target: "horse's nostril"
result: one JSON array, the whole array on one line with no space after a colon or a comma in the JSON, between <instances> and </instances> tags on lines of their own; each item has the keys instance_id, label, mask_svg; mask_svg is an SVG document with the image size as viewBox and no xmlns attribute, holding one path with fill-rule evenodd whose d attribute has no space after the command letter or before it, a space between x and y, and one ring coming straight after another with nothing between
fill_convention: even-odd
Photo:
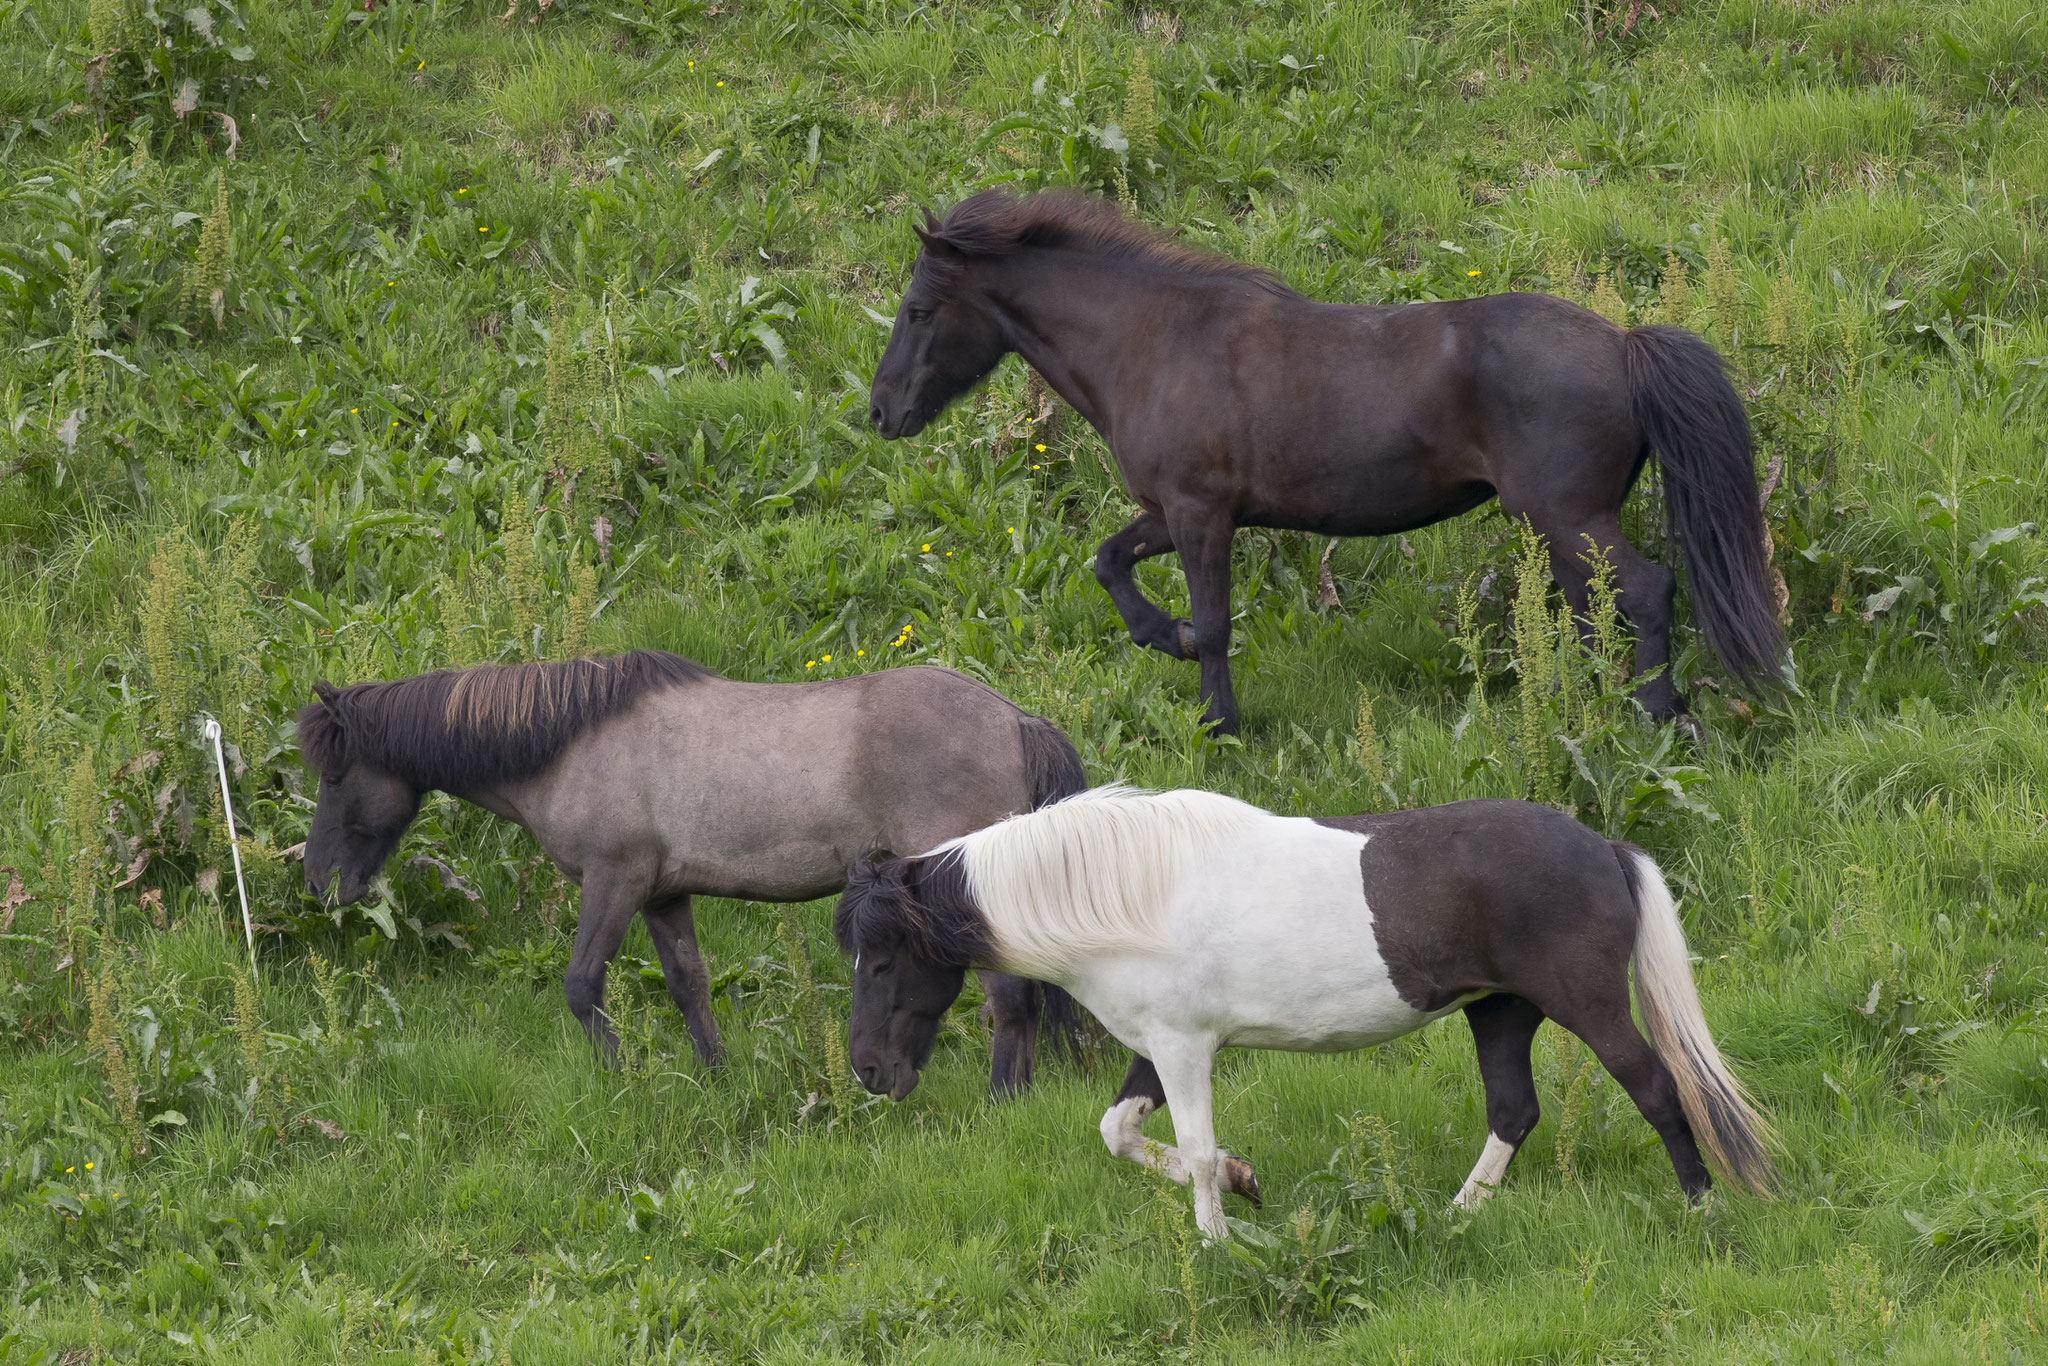
<instances>
[{"instance_id":1,"label":"horse's nostril","mask_svg":"<svg viewBox=\"0 0 2048 1366\"><path fill-rule=\"evenodd\" d=\"M879 1091L879 1067L874 1064L864 1065L859 1071L864 1085L871 1093Z\"/></svg>"},{"instance_id":2,"label":"horse's nostril","mask_svg":"<svg viewBox=\"0 0 2048 1366\"><path fill-rule=\"evenodd\" d=\"M878 429L883 425L883 414L879 404L872 404L870 411L870 419L871 425Z\"/></svg>"}]
</instances>

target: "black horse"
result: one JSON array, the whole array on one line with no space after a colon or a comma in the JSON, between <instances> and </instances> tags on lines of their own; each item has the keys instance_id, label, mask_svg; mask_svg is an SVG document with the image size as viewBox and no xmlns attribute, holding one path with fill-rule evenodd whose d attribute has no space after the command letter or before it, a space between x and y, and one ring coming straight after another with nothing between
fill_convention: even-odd
<instances>
[{"instance_id":1,"label":"black horse","mask_svg":"<svg viewBox=\"0 0 2048 1366\"><path fill-rule=\"evenodd\" d=\"M1654 717L1683 714L1666 665L1676 579L1623 539L1617 514L1652 451L1660 457L1672 529L1683 549L1696 613L1722 663L1739 682L1775 678L1782 649L1762 527L1747 414L1715 350L1683 328L1624 328L1550 295L1518 294L1388 307L1326 305L1304 298L1266 271L1176 246L1100 202L1066 191L1020 199L992 190L964 201L941 223L927 212L921 251L872 386L870 419L884 438L911 437L1015 350L1105 438L1141 514L1100 546L1095 567L1136 643L1200 662L1208 717L1227 732L1237 725L1229 671L1231 538L1241 525L1293 529L1333 536L1390 535L1456 517L1493 500L1548 539L1553 573L1583 620L1588 604L1587 537L1615 564L1620 607L1635 629L1640 701ZM1132 576L1137 561L1176 550L1184 563L1193 621L1174 620L1142 594Z\"/></svg>"}]
</instances>

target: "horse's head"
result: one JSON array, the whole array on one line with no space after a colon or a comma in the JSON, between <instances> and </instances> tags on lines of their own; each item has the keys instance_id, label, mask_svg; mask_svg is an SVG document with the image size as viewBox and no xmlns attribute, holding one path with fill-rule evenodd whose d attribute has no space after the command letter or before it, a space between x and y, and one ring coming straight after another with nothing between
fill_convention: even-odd
<instances>
[{"instance_id":1,"label":"horse's head","mask_svg":"<svg viewBox=\"0 0 2048 1366\"><path fill-rule=\"evenodd\" d=\"M848 1047L853 1070L868 1091L902 1101L916 1086L946 1013L960 993L968 965L965 954L950 952L933 930L930 908L920 905L919 873L923 860L897 859L879 863L862 860L855 865L835 914L835 928L842 949L855 957Z\"/></svg>"},{"instance_id":2,"label":"horse's head","mask_svg":"<svg viewBox=\"0 0 2048 1366\"><path fill-rule=\"evenodd\" d=\"M942 235L942 226L927 210L925 227L914 229L923 246L897 313L889 341L872 382L870 420L881 436L892 440L916 435L952 401L981 381L1011 349L996 318L965 279L966 252Z\"/></svg>"},{"instance_id":3,"label":"horse's head","mask_svg":"<svg viewBox=\"0 0 2048 1366\"><path fill-rule=\"evenodd\" d=\"M298 730L302 754L320 773L317 805L304 850L304 869L309 892L335 905L346 905L360 900L392 854L418 810L422 794L402 780L352 753L341 693L323 681L314 686L318 701L300 712Z\"/></svg>"}]
</instances>

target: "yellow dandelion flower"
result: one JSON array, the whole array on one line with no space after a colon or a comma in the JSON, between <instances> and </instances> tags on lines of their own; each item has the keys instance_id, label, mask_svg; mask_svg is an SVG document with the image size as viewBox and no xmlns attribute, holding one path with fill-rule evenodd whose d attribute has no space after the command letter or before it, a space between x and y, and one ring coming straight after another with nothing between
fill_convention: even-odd
<instances>
[{"instance_id":1,"label":"yellow dandelion flower","mask_svg":"<svg viewBox=\"0 0 2048 1366\"><path fill-rule=\"evenodd\" d=\"M1014 535L1016 533L1016 529L1013 525L1007 528L1007 532Z\"/></svg>"},{"instance_id":2,"label":"yellow dandelion flower","mask_svg":"<svg viewBox=\"0 0 2048 1366\"><path fill-rule=\"evenodd\" d=\"M926 553L930 552L931 548L932 548L930 543L923 543L921 546L921 551Z\"/></svg>"},{"instance_id":3,"label":"yellow dandelion flower","mask_svg":"<svg viewBox=\"0 0 2048 1366\"><path fill-rule=\"evenodd\" d=\"M395 280L390 280L392 281L387 281L387 288L391 288L395 287Z\"/></svg>"},{"instance_id":4,"label":"yellow dandelion flower","mask_svg":"<svg viewBox=\"0 0 2048 1366\"><path fill-rule=\"evenodd\" d=\"M864 649L857 649L856 653L857 657L864 657L865 652Z\"/></svg>"},{"instance_id":5,"label":"yellow dandelion flower","mask_svg":"<svg viewBox=\"0 0 2048 1366\"><path fill-rule=\"evenodd\" d=\"M95 1165L93 1162L88 1162L84 1165L87 1171L93 1170Z\"/></svg>"},{"instance_id":6,"label":"yellow dandelion flower","mask_svg":"<svg viewBox=\"0 0 2048 1366\"><path fill-rule=\"evenodd\" d=\"M725 82L719 80L716 84L717 88L722 88L725 86Z\"/></svg>"},{"instance_id":7,"label":"yellow dandelion flower","mask_svg":"<svg viewBox=\"0 0 2048 1366\"><path fill-rule=\"evenodd\" d=\"M460 196L467 195L470 191L468 187L464 187L457 190L457 195Z\"/></svg>"},{"instance_id":8,"label":"yellow dandelion flower","mask_svg":"<svg viewBox=\"0 0 2048 1366\"><path fill-rule=\"evenodd\" d=\"M1047 450L1047 446L1043 443L1036 444L1034 449L1038 452L1042 453Z\"/></svg>"},{"instance_id":9,"label":"yellow dandelion flower","mask_svg":"<svg viewBox=\"0 0 2048 1366\"><path fill-rule=\"evenodd\" d=\"M478 229L479 233L487 233L491 230L486 226L480 226Z\"/></svg>"},{"instance_id":10,"label":"yellow dandelion flower","mask_svg":"<svg viewBox=\"0 0 2048 1366\"><path fill-rule=\"evenodd\" d=\"M643 1255L643 1261L651 1261L651 1255Z\"/></svg>"},{"instance_id":11,"label":"yellow dandelion flower","mask_svg":"<svg viewBox=\"0 0 2048 1366\"><path fill-rule=\"evenodd\" d=\"M946 557L949 558L953 557L954 552L948 551L946 553Z\"/></svg>"},{"instance_id":12,"label":"yellow dandelion flower","mask_svg":"<svg viewBox=\"0 0 2048 1366\"><path fill-rule=\"evenodd\" d=\"M822 662L829 664L832 658L830 654L822 655Z\"/></svg>"},{"instance_id":13,"label":"yellow dandelion flower","mask_svg":"<svg viewBox=\"0 0 2048 1366\"><path fill-rule=\"evenodd\" d=\"M68 1166L65 1170L66 1173L69 1174L75 1171L75 1166Z\"/></svg>"},{"instance_id":14,"label":"yellow dandelion flower","mask_svg":"<svg viewBox=\"0 0 2048 1366\"><path fill-rule=\"evenodd\" d=\"M1038 470L1041 469L1041 465L1035 464L1030 467L1034 470Z\"/></svg>"},{"instance_id":15,"label":"yellow dandelion flower","mask_svg":"<svg viewBox=\"0 0 2048 1366\"><path fill-rule=\"evenodd\" d=\"M421 60L416 67L416 71L423 70L425 64L423 60Z\"/></svg>"},{"instance_id":16,"label":"yellow dandelion flower","mask_svg":"<svg viewBox=\"0 0 2048 1366\"><path fill-rule=\"evenodd\" d=\"M1468 278L1475 278L1481 275L1482 271L1478 269L1472 269L1467 272Z\"/></svg>"},{"instance_id":17,"label":"yellow dandelion flower","mask_svg":"<svg viewBox=\"0 0 2048 1366\"><path fill-rule=\"evenodd\" d=\"M807 670L815 667L817 661L807 661L805 667Z\"/></svg>"},{"instance_id":18,"label":"yellow dandelion flower","mask_svg":"<svg viewBox=\"0 0 2048 1366\"><path fill-rule=\"evenodd\" d=\"M352 415L360 413L358 408L351 408L350 412Z\"/></svg>"}]
</instances>

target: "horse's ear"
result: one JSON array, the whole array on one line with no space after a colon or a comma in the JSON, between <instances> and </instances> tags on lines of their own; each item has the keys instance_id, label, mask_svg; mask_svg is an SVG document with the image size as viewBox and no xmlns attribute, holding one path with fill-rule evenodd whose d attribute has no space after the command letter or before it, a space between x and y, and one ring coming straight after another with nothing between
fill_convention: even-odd
<instances>
[{"instance_id":1,"label":"horse's ear","mask_svg":"<svg viewBox=\"0 0 2048 1366\"><path fill-rule=\"evenodd\" d=\"M313 685L313 691L317 699L332 711L339 696L339 691L328 681L323 679L316 681Z\"/></svg>"},{"instance_id":2,"label":"horse's ear","mask_svg":"<svg viewBox=\"0 0 2048 1366\"><path fill-rule=\"evenodd\" d=\"M924 208L924 226L913 225L913 231L926 252L934 256L948 256L957 254L957 248L941 234L942 225L928 208Z\"/></svg>"}]
</instances>

